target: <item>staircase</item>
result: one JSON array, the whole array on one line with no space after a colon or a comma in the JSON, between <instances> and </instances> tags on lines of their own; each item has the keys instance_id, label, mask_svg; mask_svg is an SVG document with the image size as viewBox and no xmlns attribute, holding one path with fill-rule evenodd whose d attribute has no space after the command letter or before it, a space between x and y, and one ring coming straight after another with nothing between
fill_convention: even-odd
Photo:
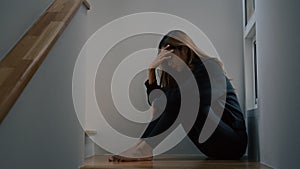
<instances>
[{"instance_id":1,"label":"staircase","mask_svg":"<svg viewBox=\"0 0 300 169\"><path fill-rule=\"evenodd\" d=\"M0 62L0 123L2 122L20 95L43 61L74 15L82 3L89 9L91 7L86 0L55 0L51 6L46 11L21 39L12 49Z\"/></svg>"}]
</instances>

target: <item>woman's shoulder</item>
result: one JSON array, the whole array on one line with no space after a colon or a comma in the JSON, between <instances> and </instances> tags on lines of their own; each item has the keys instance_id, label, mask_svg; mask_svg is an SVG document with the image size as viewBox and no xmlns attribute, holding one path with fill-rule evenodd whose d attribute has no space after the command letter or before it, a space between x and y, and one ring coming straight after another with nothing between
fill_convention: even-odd
<instances>
[{"instance_id":1,"label":"woman's shoulder","mask_svg":"<svg viewBox=\"0 0 300 169\"><path fill-rule=\"evenodd\" d=\"M202 60L202 64L206 67L210 67L215 69L220 68L222 68L223 65L221 61L218 57L212 57L208 58L200 59Z\"/></svg>"},{"instance_id":2,"label":"woman's shoulder","mask_svg":"<svg viewBox=\"0 0 300 169\"><path fill-rule=\"evenodd\" d=\"M194 73L199 74L208 74L210 76L216 76L222 74L224 74L224 70L223 69L222 64L218 58L212 57L210 58L201 58L201 63L197 64L194 69Z\"/></svg>"}]
</instances>

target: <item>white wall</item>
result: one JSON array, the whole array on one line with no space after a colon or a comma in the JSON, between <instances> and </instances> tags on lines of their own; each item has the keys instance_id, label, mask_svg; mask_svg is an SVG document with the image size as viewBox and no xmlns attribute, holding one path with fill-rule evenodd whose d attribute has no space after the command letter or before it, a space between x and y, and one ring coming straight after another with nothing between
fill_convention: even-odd
<instances>
[{"instance_id":1,"label":"white wall","mask_svg":"<svg viewBox=\"0 0 300 169\"><path fill-rule=\"evenodd\" d=\"M233 83L237 90L238 95L243 110L244 107L244 101L243 58L243 46L242 7L242 1L232 0L179 0L126 0L90 0L92 9L89 13L89 22L88 24L89 36L101 27L113 20L126 15L139 12L160 12L172 14L187 19L201 29L208 37L212 42L224 63L229 76L233 78ZM187 138L184 142L169 153L199 153ZM136 44L140 47L144 47L148 44L152 47L157 47L159 38L153 36L147 36L147 39L144 44ZM109 90L110 84L102 85L97 89L99 93ZM105 103L102 108L109 112L115 111ZM108 72L114 67L108 64L106 69L101 69L102 73ZM144 93L144 86L135 86L135 91L142 92ZM117 48L126 51L124 44L120 43ZM106 81L99 76L95 83ZM144 98L139 100L143 106L146 100ZM145 73L138 77L138 79L143 79L146 75ZM143 97L143 94L137 94L137 97ZM104 39L99 44L104 43L106 39ZM144 109L146 107L141 106L140 109ZM108 102L104 97L104 102ZM122 31L121 27L118 31ZM95 151L100 153L102 151Z\"/></svg>"},{"instance_id":2,"label":"white wall","mask_svg":"<svg viewBox=\"0 0 300 169\"><path fill-rule=\"evenodd\" d=\"M299 168L300 154L300 127L299 122L300 116L299 91L300 83L299 74L300 70L299 63L300 63L299 50L300 43L299 36L300 25L299 20L300 13L299 9L300 3L298 0L290 0L288 1L276 0L270 1L256 1L257 34L258 74L259 112L260 118L259 122L260 140L260 152L261 162L271 166L276 169L294 169Z\"/></svg>"},{"instance_id":3,"label":"white wall","mask_svg":"<svg viewBox=\"0 0 300 169\"><path fill-rule=\"evenodd\" d=\"M81 165L84 157L84 133L77 119L72 100L72 78L75 61L86 39L86 8L82 6L65 30L25 89L0 126L0 163L1 169L36 169L40 168L47 169L76 169Z\"/></svg>"},{"instance_id":4,"label":"white wall","mask_svg":"<svg viewBox=\"0 0 300 169\"><path fill-rule=\"evenodd\" d=\"M28 0L24 1L16 0L2 0L0 3L0 56L0 60L4 57L15 44L26 32L30 27L40 16L46 9L54 0Z\"/></svg>"}]
</instances>

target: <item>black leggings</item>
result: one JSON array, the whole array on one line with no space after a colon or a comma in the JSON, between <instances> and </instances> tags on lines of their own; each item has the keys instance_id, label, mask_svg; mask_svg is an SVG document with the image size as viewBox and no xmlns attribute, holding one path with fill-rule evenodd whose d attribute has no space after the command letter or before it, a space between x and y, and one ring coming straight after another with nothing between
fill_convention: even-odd
<instances>
[{"instance_id":1,"label":"black leggings","mask_svg":"<svg viewBox=\"0 0 300 169\"><path fill-rule=\"evenodd\" d=\"M189 131L188 136L191 140L198 148L200 151L210 158L215 159L238 159L244 155L247 145L247 134L245 130L240 130L234 129L227 124L221 120L218 125L218 126L212 135L203 143L199 143L198 139L207 116L207 113L198 114L196 121L191 130ZM160 117L150 123L146 129L142 136L148 144L149 144L154 148L163 140L157 139L153 140L149 140L146 138L155 136L167 130L173 123L176 119L178 114L171 112L164 112ZM208 112L207 110L203 112ZM209 109L209 107L206 108Z\"/></svg>"}]
</instances>

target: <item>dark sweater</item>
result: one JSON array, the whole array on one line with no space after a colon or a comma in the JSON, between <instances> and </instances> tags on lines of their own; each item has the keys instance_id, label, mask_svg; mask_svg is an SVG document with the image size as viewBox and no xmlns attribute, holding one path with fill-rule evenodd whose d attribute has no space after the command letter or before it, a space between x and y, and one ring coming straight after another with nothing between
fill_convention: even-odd
<instances>
[{"instance_id":1,"label":"dark sweater","mask_svg":"<svg viewBox=\"0 0 300 169\"><path fill-rule=\"evenodd\" d=\"M225 159L233 159L240 158L245 152L247 144L247 136L244 117L241 109L234 89L230 81L226 76L220 65L213 59L207 59L199 64L195 65L192 71L194 77L197 83L200 97L199 111L196 119L188 134L190 138L203 153L212 158ZM150 85L147 79L145 83L147 90L149 104L153 106L156 111L163 111L165 120L156 119L155 121L151 122L143 136L144 138L149 137L162 133L170 127L177 118L181 104L181 93L178 86L168 88L159 86L156 82ZM223 110L222 116L217 125L217 127L211 137L205 143L199 143L198 139L205 122L207 120L208 114L210 109L214 109L213 105L221 103ZM189 89L192 77L186 76L184 71L179 73L179 79L185 87L183 92L196 92ZM166 97L162 97L162 92L153 92L150 97L150 94L154 89L162 90ZM161 102L167 101L166 105ZM156 125L162 122L163 124ZM221 83L223 83L223 88ZM222 97L223 99L218 99Z\"/></svg>"}]
</instances>

